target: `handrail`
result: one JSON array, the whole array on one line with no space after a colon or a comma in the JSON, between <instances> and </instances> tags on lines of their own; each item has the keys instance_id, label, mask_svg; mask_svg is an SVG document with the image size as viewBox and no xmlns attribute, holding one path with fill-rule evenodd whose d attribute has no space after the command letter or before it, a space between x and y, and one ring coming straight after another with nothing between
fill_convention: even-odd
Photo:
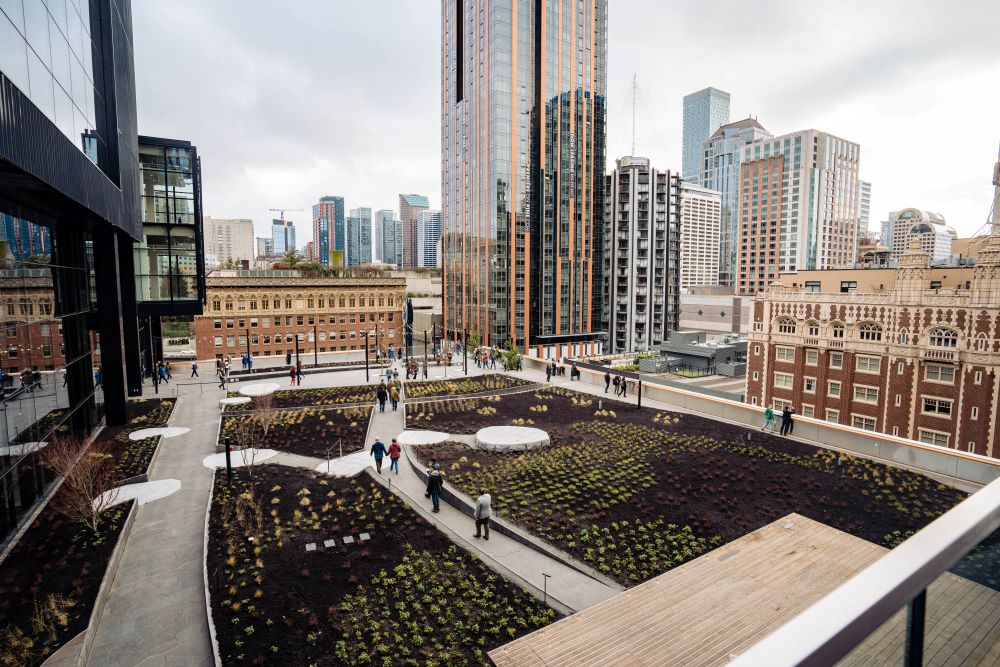
<instances>
[{"instance_id":1,"label":"handrail","mask_svg":"<svg viewBox=\"0 0 1000 667\"><path fill-rule=\"evenodd\" d=\"M729 664L738 667L795 665L799 666L830 665L846 655L956 563L973 548L1000 528L1000 480L995 480L946 513L749 649Z\"/></svg>"}]
</instances>

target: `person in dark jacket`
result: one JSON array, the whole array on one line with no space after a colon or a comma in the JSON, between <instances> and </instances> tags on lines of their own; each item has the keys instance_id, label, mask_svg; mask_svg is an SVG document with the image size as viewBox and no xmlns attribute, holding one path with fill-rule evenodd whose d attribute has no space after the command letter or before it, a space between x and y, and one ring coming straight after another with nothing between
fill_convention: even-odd
<instances>
[{"instance_id":1,"label":"person in dark jacket","mask_svg":"<svg viewBox=\"0 0 1000 667\"><path fill-rule=\"evenodd\" d=\"M790 405L786 405L782 411L782 421L780 429L781 435L791 435L793 430L793 417L794 411Z\"/></svg>"},{"instance_id":2,"label":"person in dark jacket","mask_svg":"<svg viewBox=\"0 0 1000 667\"><path fill-rule=\"evenodd\" d=\"M608 393L611 382L611 376L610 374L607 370L604 375L605 387L605 393Z\"/></svg>"},{"instance_id":3,"label":"person in dark jacket","mask_svg":"<svg viewBox=\"0 0 1000 667\"><path fill-rule=\"evenodd\" d=\"M396 438L393 438L388 449L390 460L390 471L395 471L398 476L399 474L399 460L401 456L401 447L398 443Z\"/></svg>"},{"instance_id":4,"label":"person in dark jacket","mask_svg":"<svg viewBox=\"0 0 1000 667\"><path fill-rule=\"evenodd\" d=\"M370 454L374 456L377 471L381 476L382 461L387 452L386 446L382 443L380 439L376 438L375 442L371 446Z\"/></svg>"},{"instance_id":5,"label":"person in dark jacket","mask_svg":"<svg viewBox=\"0 0 1000 667\"><path fill-rule=\"evenodd\" d=\"M443 479L440 472L440 464L434 462L428 474L427 491L426 495L431 498L433 506L433 512L436 513L440 511L440 493L443 486Z\"/></svg>"},{"instance_id":6,"label":"person in dark jacket","mask_svg":"<svg viewBox=\"0 0 1000 667\"><path fill-rule=\"evenodd\" d=\"M388 392L384 383L380 383L380 384L376 391L376 398L379 404L379 411L384 413L385 409L385 404L388 397Z\"/></svg>"},{"instance_id":7,"label":"person in dark jacket","mask_svg":"<svg viewBox=\"0 0 1000 667\"><path fill-rule=\"evenodd\" d=\"M547 363L546 368L546 381L549 382L551 381L552 369Z\"/></svg>"}]
</instances>

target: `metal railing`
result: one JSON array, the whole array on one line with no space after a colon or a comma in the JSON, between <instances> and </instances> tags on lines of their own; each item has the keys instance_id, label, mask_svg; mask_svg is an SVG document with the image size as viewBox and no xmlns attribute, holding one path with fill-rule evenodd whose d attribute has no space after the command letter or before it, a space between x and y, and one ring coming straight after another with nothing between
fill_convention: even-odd
<instances>
[{"instance_id":1,"label":"metal railing","mask_svg":"<svg viewBox=\"0 0 1000 667\"><path fill-rule=\"evenodd\" d=\"M1000 527L1000 480L995 480L946 513L729 663L738 667L764 666L768 667L830 665L847 655L905 606L909 606L903 655L905 665L922 665L927 601L935 602L933 596L927 593L927 587ZM998 610L980 610L979 615L997 614Z\"/></svg>"}]
</instances>

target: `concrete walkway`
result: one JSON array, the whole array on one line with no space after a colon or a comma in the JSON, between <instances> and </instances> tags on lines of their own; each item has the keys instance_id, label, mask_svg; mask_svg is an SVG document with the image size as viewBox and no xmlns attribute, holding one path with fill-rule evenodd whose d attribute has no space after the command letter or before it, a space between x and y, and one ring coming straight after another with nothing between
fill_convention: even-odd
<instances>
[{"instance_id":1,"label":"concrete walkway","mask_svg":"<svg viewBox=\"0 0 1000 667\"><path fill-rule=\"evenodd\" d=\"M175 405L169 424L191 428L190 433L161 442L158 458L150 473L150 480L181 479L182 489L168 498L139 508L105 607L97 627L89 664L94 666L181 665L189 666L214 665L214 659L207 625L203 575L203 548L205 516L213 473L201 464L205 456L214 453L219 417L218 401L223 391L214 391L208 400L182 395Z\"/></svg>"},{"instance_id":2,"label":"concrete walkway","mask_svg":"<svg viewBox=\"0 0 1000 667\"><path fill-rule=\"evenodd\" d=\"M579 611L611 597L619 591L514 540L494 531L488 541L474 538L475 524L470 518L442 501L440 513L430 514L431 501L424 497L425 485L412 469L405 450L400 465L400 474L389 473L387 459L383 468L383 476L391 482L392 491L409 504L414 505L428 521L435 525L448 527L464 548L495 561L539 589L545 588L543 573L550 575L547 585L548 595L570 610ZM392 412L388 407L385 413L375 411L369 431L369 445L378 436L386 443L405 429L402 403L398 412Z\"/></svg>"}]
</instances>

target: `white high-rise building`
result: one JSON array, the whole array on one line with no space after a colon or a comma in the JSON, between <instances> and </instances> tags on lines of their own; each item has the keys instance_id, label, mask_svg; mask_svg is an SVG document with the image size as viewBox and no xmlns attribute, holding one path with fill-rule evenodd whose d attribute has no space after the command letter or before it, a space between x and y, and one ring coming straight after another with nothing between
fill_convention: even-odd
<instances>
[{"instance_id":1,"label":"white high-rise building","mask_svg":"<svg viewBox=\"0 0 1000 667\"><path fill-rule=\"evenodd\" d=\"M898 211L890 212L888 220L882 223L883 244L889 248L893 259L898 260L907 252L911 250L911 242L919 239L921 251L929 255L932 262L945 259L951 255L953 240L958 237L956 231L946 224L945 218L940 214L914 208L908 208Z\"/></svg>"},{"instance_id":2,"label":"white high-rise building","mask_svg":"<svg viewBox=\"0 0 1000 667\"><path fill-rule=\"evenodd\" d=\"M288 252L296 250L296 240L294 223L290 220L274 219L272 222L272 231L273 251L276 257L280 257Z\"/></svg>"},{"instance_id":3,"label":"white high-rise building","mask_svg":"<svg viewBox=\"0 0 1000 667\"><path fill-rule=\"evenodd\" d=\"M386 264L391 264L397 267L401 267L403 262L403 222L395 219L393 210L379 210L374 213L373 222L373 253L377 259Z\"/></svg>"},{"instance_id":4,"label":"white high-rise building","mask_svg":"<svg viewBox=\"0 0 1000 667\"><path fill-rule=\"evenodd\" d=\"M419 211L417 219L417 267L440 268L438 251L442 230L442 220L441 211Z\"/></svg>"},{"instance_id":5,"label":"white high-rise building","mask_svg":"<svg viewBox=\"0 0 1000 667\"><path fill-rule=\"evenodd\" d=\"M254 260L254 236L253 221L249 219L224 219L204 216L203 223L204 242L206 258L206 268L215 268L219 263L229 261Z\"/></svg>"},{"instance_id":6,"label":"white high-rise building","mask_svg":"<svg viewBox=\"0 0 1000 667\"><path fill-rule=\"evenodd\" d=\"M681 186L680 207L680 288L716 285L719 273L720 217L721 207L721 194L717 191L705 188L692 183L683 182Z\"/></svg>"},{"instance_id":7,"label":"white high-rise building","mask_svg":"<svg viewBox=\"0 0 1000 667\"><path fill-rule=\"evenodd\" d=\"M625 156L616 161L617 168L605 179L605 233L604 240L602 328L608 331L608 346L611 353L643 352L664 341L672 330L677 330L679 321L679 250L680 178L678 174L651 168L649 158Z\"/></svg>"},{"instance_id":8,"label":"white high-rise building","mask_svg":"<svg viewBox=\"0 0 1000 667\"><path fill-rule=\"evenodd\" d=\"M346 234L346 266L355 266L372 263L373 258L372 229L372 209L365 207L350 210L345 222Z\"/></svg>"},{"instance_id":9,"label":"white high-rise building","mask_svg":"<svg viewBox=\"0 0 1000 667\"><path fill-rule=\"evenodd\" d=\"M701 163L704 144L719 127L729 122L730 106L730 97L729 93L710 87L683 97L682 174L684 181L700 183L703 167Z\"/></svg>"}]
</instances>

